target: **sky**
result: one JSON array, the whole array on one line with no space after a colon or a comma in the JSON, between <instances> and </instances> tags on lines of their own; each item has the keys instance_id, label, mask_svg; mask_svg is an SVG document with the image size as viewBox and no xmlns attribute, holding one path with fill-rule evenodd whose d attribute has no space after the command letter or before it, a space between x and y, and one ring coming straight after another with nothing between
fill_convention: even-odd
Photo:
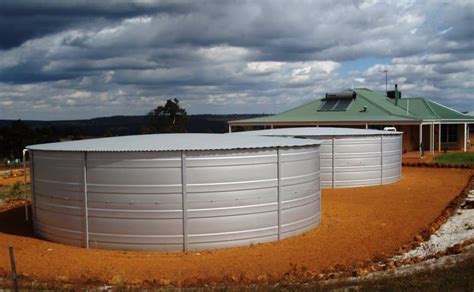
<instances>
[{"instance_id":1,"label":"sky","mask_svg":"<svg viewBox=\"0 0 474 292\"><path fill-rule=\"evenodd\" d=\"M405 0L389 1L367 0L337 1L330 0L312 1L273 0L249 1L107 1L70 0L43 1L1 0L0 5L0 119L38 119L42 120L79 119L117 115L143 115L170 98L177 98L189 114L260 113L277 113L322 97L327 92L338 92L350 88L362 87L381 92L385 90L385 69L390 90L398 82L403 97L426 97L463 112L474 112L474 1L417 1Z\"/></svg>"}]
</instances>

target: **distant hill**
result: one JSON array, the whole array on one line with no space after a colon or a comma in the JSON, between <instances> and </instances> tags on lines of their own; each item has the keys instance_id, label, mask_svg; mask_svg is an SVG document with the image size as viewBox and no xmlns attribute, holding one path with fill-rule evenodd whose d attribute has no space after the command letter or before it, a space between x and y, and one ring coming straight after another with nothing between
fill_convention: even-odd
<instances>
[{"instance_id":1,"label":"distant hill","mask_svg":"<svg viewBox=\"0 0 474 292\"><path fill-rule=\"evenodd\" d=\"M140 134L142 128L148 124L149 120L149 116L113 116L109 117L103 117L84 120L51 121L23 120L28 126L34 129L43 128L53 128L59 133L63 133L80 132L83 136L93 137L116 136ZM236 114L220 115L205 114L201 115L188 115L188 121L186 127L188 133L223 133L228 131L227 121L232 120L244 119L265 116L265 114ZM0 128L10 125L15 120L0 120Z\"/></svg>"}]
</instances>

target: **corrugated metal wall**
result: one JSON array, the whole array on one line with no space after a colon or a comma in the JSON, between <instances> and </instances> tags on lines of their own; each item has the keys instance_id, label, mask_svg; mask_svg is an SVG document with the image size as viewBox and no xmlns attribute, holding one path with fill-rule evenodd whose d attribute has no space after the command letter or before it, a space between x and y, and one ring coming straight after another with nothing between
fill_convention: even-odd
<instances>
[{"instance_id":1,"label":"corrugated metal wall","mask_svg":"<svg viewBox=\"0 0 474 292\"><path fill-rule=\"evenodd\" d=\"M323 142L321 146L321 187L325 188L362 186L377 185L391 183L399 180L401 176L401 157L402 153L401 144L402 140L401 135L391 135L389 136L372 136L350 137L343 136L334 138L322 137L314 137Z\"/></svg>"},{"instance_id":2,"label":"corrugated metal wall","mask_svg":"<svg viewBox=\"0 0 474 292\"><path fill-rule=\"evenodd\" d=\"M38 235L49 240L79 246L84 246L84 183L84 174L83 170L84 162L82 153L48 152L36 152L35 150L33 159L34 171L34 205L35 229Z\"/></svg>"},{"instance_id":3,"label":"corrugated metal wall","mask_svg":"<svg viewBox=\"0 0 474 292\"><path fill-rule=\"evenodd\" d=\"M384 136L383 139L383 184L395 182L401 179L402 152L402 135L396 136Z\"/></svg>"},{"instance_id":4,"label":"corrugated metal wall","mask_svg":"<svg viewBox=\"0 0 474 292\"><path fill-rule=\"evenodd\" d=\"M173 152L113 153L84 153L33 151L34 179L35 226L38 235L56 242L99 248L133 250L195 250L245 245L284 238L305 232L320 223L319 146L272 149Z\"/></svg>"}]
</instances>

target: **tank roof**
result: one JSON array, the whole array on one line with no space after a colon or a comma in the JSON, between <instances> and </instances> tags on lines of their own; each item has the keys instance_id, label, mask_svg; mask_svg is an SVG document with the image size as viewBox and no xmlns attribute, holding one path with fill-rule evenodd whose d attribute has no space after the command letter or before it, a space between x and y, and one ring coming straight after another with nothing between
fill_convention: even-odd
<instances>
[{"instance_id":1,"label":"tank roof","mask_svg":"<svg viewBox=\"0 0 474 292\"><path fill-rule=\"evenodd\" d=\"M91 139L32 145L25 147L30 150L50 151L87 152L131 152L154 151L191 151L214 150L249 149L262 148L285 147L320 145L321 141L289 138L285 137L275 137L247 136L244 138L240 135L210 134L153 134L149 135L138 135Z\"/></svg>"},{"instance_id":2,"label":"tank roof","mask_svg":"<svg viewBox=\"0 0 474 292\"><path fill-rule=\"evenodd\" d=\"M402 132L387 131L370 129L343 128L329 127L296 127L294 128L281 128L275 129L259 130L238 132L232 133L239 135L266 136L304 136L302 137L319 136L323 137L332 136L369 136L392 135L401 135Z\"/></svg>"}]
</instances>

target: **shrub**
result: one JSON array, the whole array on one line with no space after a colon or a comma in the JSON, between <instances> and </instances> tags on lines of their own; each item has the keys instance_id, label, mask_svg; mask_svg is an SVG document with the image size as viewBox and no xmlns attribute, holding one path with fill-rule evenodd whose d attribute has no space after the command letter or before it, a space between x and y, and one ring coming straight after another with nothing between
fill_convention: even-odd
<instances>
[{"instance_id":1,"label":"shrub","mask_svg":"<svg viewBox=\"0 0 474 292\"><path fill-rule=\"evenodd\" d=\"M23 198L24 194L23 193L22 185L20 182L16 182L11 186L9 188L5 194L5 199L10 200L15 200Z\"/></svg>"}]
</instances>

